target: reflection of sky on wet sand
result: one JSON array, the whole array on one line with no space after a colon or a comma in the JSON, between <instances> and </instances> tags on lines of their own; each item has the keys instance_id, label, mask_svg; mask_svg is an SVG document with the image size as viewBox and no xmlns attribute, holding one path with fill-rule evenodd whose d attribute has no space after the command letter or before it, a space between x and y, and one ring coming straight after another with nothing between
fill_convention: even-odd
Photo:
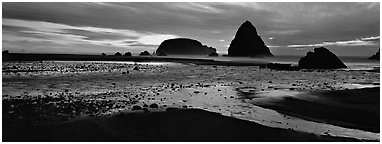
<instances>
[{"instance_id":1,"label":"reflection of sky on wet sand","mask_svg":"<svg viewBox=\"0 0 382 144\"><path fill-rule=\"evenodd\" d=\"M145 103L160 103L159 98L168 98L164 103L168 105L172 105L174 104L180 106L186 105L191 107L219 113L223 115L230 116L245 120L256 122L267 126L288 129L322 135L329 134L334 136L351 137L365 139L379 139L379 134L358 130L345 128L328 124L309 121L298 118L285 115L273 110L260 107L249 103L248 99L241 97L235 89L235 87L229 86L222 84L213 83L208 87L197 87L182 89L180 91L173 93L164 93L155 97L156 101L145 99ZM301 96L302 92L286 90L271 90L264 92L255 94L253 99L257 99L258 97L271 98L277 98L289 96Z\"/></svg>"}]
</instances>

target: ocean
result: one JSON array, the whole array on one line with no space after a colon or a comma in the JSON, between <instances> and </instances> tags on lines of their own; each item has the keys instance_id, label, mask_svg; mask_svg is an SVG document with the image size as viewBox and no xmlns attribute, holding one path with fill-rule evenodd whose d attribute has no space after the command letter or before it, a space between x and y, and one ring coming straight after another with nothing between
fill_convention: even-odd
<instances>
[{"instance_id":1,"label":"ocean","mask_svg":"<svg viewBox=\"0 0 382 144\"><path fill-rule=\"evenodd\" d=\"M172 56L167 56L169 57L184 58L189 58L208 59L212 59L222 61L248 61L259 62L257 61L266 62L279 63L297 65L300 58L304 57L302 56L294 56L280 55L272 57L261 58L241 57L233 57L221 56L217 57L199 56L188 56L180 55L174 56L176 55ZM368 57L364 56L338 56L339 59L347 65L349 70L369 70L380 67L380 61L378 60L369 60Z\"/></svg>"}]
</instances>

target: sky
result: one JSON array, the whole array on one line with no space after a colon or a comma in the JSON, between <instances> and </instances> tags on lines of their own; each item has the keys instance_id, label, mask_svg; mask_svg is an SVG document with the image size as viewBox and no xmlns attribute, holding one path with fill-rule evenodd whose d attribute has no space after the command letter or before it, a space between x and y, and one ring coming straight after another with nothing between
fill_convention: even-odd
<instances>
[{"instance_id":1,"label":"sky","mask_svg":"<svg viewBox=\"0 0 382 144\"><path fill-rule=\"evenodd\" d=\"M320 3L306 2L308 3L294 2L223 2L212 3L208 2L181 2L175 3L171 2L141 2L107 3L102 2L90 3L73 2L69 3L22 3L2 2L2 49L12 52L33 53L96 54L104 53L112 54L118 51L122 53L129 52L138 53L146 50L150 52L154 52L163 40L175 38L189 38L197 40L206 45L216 48L218 53L223 54L227 53L228 47L240 25L247 20L252 22L256 28L258 33L274 55L303 55L317 47L325 47L339 56L370 56L376 53L380 46L380 4L376 2L342 2L336 3L332 2Z\"/></svg>"}]
</instances>

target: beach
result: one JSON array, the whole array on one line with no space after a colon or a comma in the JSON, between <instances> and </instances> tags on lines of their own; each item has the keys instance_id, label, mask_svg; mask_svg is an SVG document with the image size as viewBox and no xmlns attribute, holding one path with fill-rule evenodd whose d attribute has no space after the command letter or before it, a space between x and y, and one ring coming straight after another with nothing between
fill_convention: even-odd
<instances>
[{"instance_id":1,"label":"beach","mask_svg":"<svg viewBox=\"0 0 382 144\"><path fill-rule=\"evenodd\" d=\"M3 121L3 141L380 141L379 126L379 71L370 71L375 65L360 69L314 70L284 71L260 68L265 62L222 61L198 60L180 60L174 59L170 61L107 61L65 61L61 60L35 61L3 61L2 85Z\"/></svg>"}]
</instances>

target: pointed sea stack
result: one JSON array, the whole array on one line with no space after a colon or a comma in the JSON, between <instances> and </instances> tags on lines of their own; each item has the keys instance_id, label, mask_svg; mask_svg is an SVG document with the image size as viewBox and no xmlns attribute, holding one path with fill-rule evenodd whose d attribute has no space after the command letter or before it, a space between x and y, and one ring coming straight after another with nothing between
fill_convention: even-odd
<instances>
[{"instance_id":1,"label":"pointed sea stack","mask_svg":"<svg viewBox=\"0 0 382 144\"><path fill-rule=\"evenodd\" d=\"M315 47L314 52L308 52L306 56L300 59L298 63L299 68L306 69L332 69L343 68L347 68L347 67L336 55L331 52L326 48L322 47L318 48L316 48Z\"/></svg>"},{"instance_id":2,"label":"pointed sea stack","mask_svg":"<svg viewBox=\"0 0 382 144\"><path fill-rule=\"evenodd\" d=\"M228 56L239 56L264 57L273 56L269 49L265 44L264 42L258 34L256 29L252 24L251 22L247 21L241 25L236 33L235 38L232 40L230 45L228 49Z\"/></svg>"},{"instance_id":3,"label":"pointed sea stack","mask_svg":"<svg viewBox=\"0 0 382 144\"><path fill-rule=\"evenodd\" d=\"M185 38L177 38L175 39L170 39L166 40L161 43L156 51L157 54L163 53L169 55L208 55L212 53L216 53L216 49L211 47L205 46L207 45L202 45L202 43L196 40Z\"/></svg>"}]
</instances>

